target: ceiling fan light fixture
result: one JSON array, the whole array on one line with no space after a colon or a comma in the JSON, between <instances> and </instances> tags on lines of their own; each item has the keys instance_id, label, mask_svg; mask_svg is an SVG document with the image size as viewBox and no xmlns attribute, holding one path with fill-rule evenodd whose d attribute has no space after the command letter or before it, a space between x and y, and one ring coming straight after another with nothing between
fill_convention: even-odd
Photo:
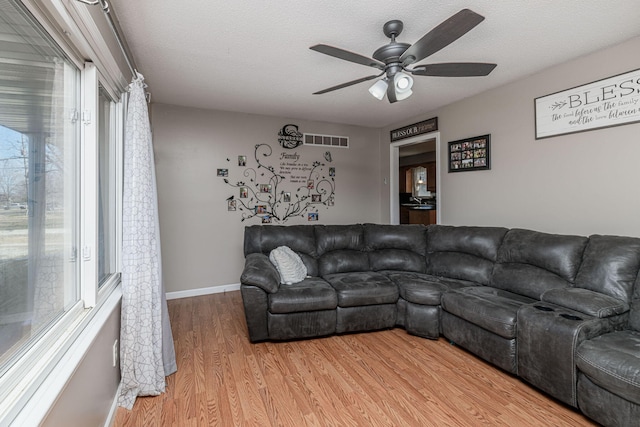
<instances>
[{"instance_id":1,"label":"ceiling fan light fixture","mask_svg":"<svg viewBox=\"0 0 640 427\"><path fill-rule=\"evenodd\" d=\"M381 73L346 82L314 93L321 94L344 88L387 75L381 80L376 82L369 88L369 92L381 101L385 95L391 104L412 96L413 76L458 77L486 76L495 68L497 64L485 63L459 62L415 65L459 39L483 21L484 17L468 9L463 9L434 28L413 44L399 42L395 39L402 32L403 24L401 20L391 20L384 24L383 29L384 35L391 39L389 43L376 49L371 58L339 48L323 44L311 46L311 50L343 60L378 69Z\"/></svg>"},{"instance_id":2,"label":"ceiling fan light fixture","mask_svg":"<svg viewBox=\"0 0 640 427\"><path fill-rule=\"evenodd\" d=\"M369 88L369 92L376 98L379 100L382 100L386 93L388 86L388 82L386 78L382 78L384 79L379 80L375 83Z\"/></svg>"},{"instance_id":3,"label":"ceiling fan light fixture","mask_svg":"<svg viewBox=\"0 0 640 427\"><path fill-rule=\"evenodd\" d=\"M396 95L396 99L399 101L407 98L412 95L413 78L409 75L403 72L399 72L394 75L393 80L394 87Z\"/></svg>"},{"instance_id":4,"label":"ceiling fan light fixture","mask_svg":"<svg viewBox=\"0 0 640 427\"><path fill-rule=\"evenodd\" d=\"M396 90L400 90L402 91L411 89L413 82L413 81L412 77L404 73L400 72L401 73L397 73L394 77L395 84L396 86Z\"/></svg>"},{"instance_id":5,"label":"ceiling fan light fixture","mask_svg":"<svg viewBox=\"0 0 640 427\"><path fill-rule=\"evenodd\" d=\"M411 96L413 92L411 91L413 90L407 90L407 91L400 93L399 94L396 90L396 100L399 101L404 100Z\"/></svg>"}]
</instances>

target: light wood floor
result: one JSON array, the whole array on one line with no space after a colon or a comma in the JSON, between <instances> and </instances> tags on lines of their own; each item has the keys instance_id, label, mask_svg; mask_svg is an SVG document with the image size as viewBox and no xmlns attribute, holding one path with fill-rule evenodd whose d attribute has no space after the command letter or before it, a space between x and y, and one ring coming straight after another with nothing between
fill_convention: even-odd
<instances>
[{"instance_id":1,"label":"light wood floor","mask_svg":"<svg viewBox=\"0 0 640 427\"><path fill-rule=\"evenodd\" d=\"M132 412L119 407L116 417L115 426L328 426L572 426L591 426L595 425L574 410L555 401L515 377L504 373L443 339L433 341L408 335L402 328L290 342L252 344L248 342L240 292L226 293L168 301L178 362L178 372L168 378L167 392L159 397L138 397Z\"/></svg>"}]
</instances>

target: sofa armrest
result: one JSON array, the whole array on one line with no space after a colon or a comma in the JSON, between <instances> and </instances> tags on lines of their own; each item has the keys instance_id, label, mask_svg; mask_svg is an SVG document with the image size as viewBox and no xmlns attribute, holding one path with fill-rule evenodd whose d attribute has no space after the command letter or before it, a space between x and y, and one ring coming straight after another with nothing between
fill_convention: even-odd
<instances>
[{"instance_id":1,"label":"sofa armrest","mask_svg":"<svg viewBox=\"0 0 640 427\"><path fill-rule=\"evenodd\" d=\"M257 342L264 341L269 339L268 322L268 294L261 288L249 285L241 285L241 291L245 317L249 335L250 342Z\"/></svg>"},{"instance_id":2,"label":"sofa armrest","mask_svg":"<svg viewBox=\"0 0 640 427\"><path fill-rule=\"evenodd\" d=\"M616 298L586 289L580 288L563 288L559 289L551 289L542 294L541 299L542 301L554 304L592 316L600 318L605 318L622 314L628 312L630 308L629 304Z\"/></svg>"},{"instance_id":3,"label":"sofa armrest","mask_svg":"<svg viewBox=\"0 0 640 427\"><path fill-rule=\"evenodd\" d=\"M260 253L253 253L247 255L245 259L245 266L240 279L242 284L256 286L268 293L275 293L279 289L280 281L280 275L267 256Z\"/></svg>"}]
</instances>

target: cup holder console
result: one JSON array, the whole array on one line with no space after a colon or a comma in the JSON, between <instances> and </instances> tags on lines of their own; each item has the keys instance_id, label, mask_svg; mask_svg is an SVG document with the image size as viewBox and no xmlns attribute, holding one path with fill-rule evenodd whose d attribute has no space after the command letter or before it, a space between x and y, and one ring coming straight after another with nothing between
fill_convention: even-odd
<instances>
[{"instance_id":1,"label":"cup holder console","mask_svg":"<svg viewBox=\"0 0 640 427\"><path fill-rule=\"evenodd\" d=\"M580 317L570 314L564 313L560 313L559 316L569 320L579 321L584 319ZM538 310L545 312L551 312L555 311L555 309L551 307L540 305L534 305L533 307Z\"/></svg>"},{"instance_id":2,"label":"cup holder console","mask_svg":"<svg viewBox=\"0 0 640 427\"><path fill-rule=\"evenodd\" d=\"M581 317L569 314L564 313L560 315L562 317L569 320L573 320L577 321L579 320L583 320Z\"/></svg>"}]
</instances>

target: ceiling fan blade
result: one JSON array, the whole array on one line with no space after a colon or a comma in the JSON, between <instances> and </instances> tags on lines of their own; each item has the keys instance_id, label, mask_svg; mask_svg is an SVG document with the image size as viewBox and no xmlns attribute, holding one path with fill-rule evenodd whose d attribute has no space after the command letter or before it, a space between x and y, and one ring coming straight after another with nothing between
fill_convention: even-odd
<instances>
[{"instance_id":1,"label":"ceiling fan blade","mask_svg":"<svg viewBox=\"0 0 640 427\"><path fill-rule=\"evenodd\" d=\"M381 76L383 74L378 74L380 75L373 75L365 77L355 80L344 83L316 92L313 93L313 95L317 95L322 94L329 92L347 87L353 85L376 78Z\"/></svg>"},{"instance_id":2,"label":"ceiling fan blade","mask_svg":"<svg viewBox=\"0 0 640 427\"><path fill-rule=\"evenodd\" d=\"M438 64L419 65L408 71L409 71L414 75L447 77L460 77L485 76L492 72L497 65L492 63L440 63Z\"/></svg>"},{"instance_id":3,"label":"ceiling fan blade","mask_svg":"<svg viewBox=\"0 0 640 427\"><path fill-rule=\"evenodd\" d=\"M327 45L322 44L318 44L310 47L310 49L318 52L344 60L371 67L377 68L382 70L386 66L383 63L371 58L366 57L362 55Z\"/></svg>"},{"instance_id":4,"label":"ceiling fan blade","mask_svg":"<svg viewBox=\"0 0 640 427\"><path fill-rule=\"evenodd\" d=\"M458 39L483 21L484 17L468 9L463 9L440 24L421 38L401 55L400 60L405 66L419 61L433 54Z\"/></svg>"}]
</instances>

